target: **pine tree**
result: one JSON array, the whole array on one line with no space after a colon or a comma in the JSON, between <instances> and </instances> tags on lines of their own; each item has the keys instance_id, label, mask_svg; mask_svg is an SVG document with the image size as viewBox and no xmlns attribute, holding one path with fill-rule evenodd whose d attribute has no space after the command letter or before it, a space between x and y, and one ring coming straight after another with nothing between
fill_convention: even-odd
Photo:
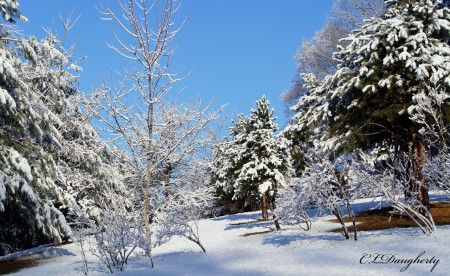
<instances>
[{"instance_id":1,"label":"pine tree","mask_svg":"<svg viewBox=\"0 0 450 276\"><path fill-rule=\"evenodd\" d=\"M409 194L415 194L425 207L428 203L428 184L422 174L422 169L426 159L427 144L425 134L420 131L422 125L410 118L416 113L415 97L433 97L431 91L438 91L443 100L441 105L442 115L448 123L450 119L449 97L450 79L450 48L446 42L450 31L450 11L441 5L441 1L421 0L404 1L400 0L386 0L386 12L380 20L371 19L360 29L347 38L349 45L334 54L340 66L336 73L327 77L321 84L313 83L310 94L304 96L296 107L298 113L295 118L296 131L313 130L317 137L321 142L322 147L335 151L343 150L351 151L357 148L370 148L382 144L392 145L399 152L406 153L411 152L412 175Z\"/></svg>"},{"instance_id":2,"label":"pine tree","mask_svg":"<svg viewBox=\"0 0 450 276\"><path fill-rule=\"evenodd\" d=\"M274 198L279 189L286 185L290 170L290 157L288 144L286 139L281 136L277 136L273 133L277 130L273 115L274 111L269 109L269 101L264 97L256 103L257 108L251 110L251 114L249 117L241 116L239 120L232 129L231 136L231 141L226 141L222 144L221 155L216 161L217 175L217 185L227 192L233 192L233 199L244 199L250 202L260 202L263 220L268 220L268 207L273 208Z\"/></svg>"},{"instance_id":3,"label":"pine tree","mask_svg":"<svg viewBox=\"0 0 450 276\"><path fill-rule=\"evenodd\" d=\"M23 21L29 21L26 17L22 15L18 8L19 4L18 0L1 0L0 3L0 10L2 14L2 17L7 21L11 23L15 23L15 18L18 18Z\"/></svg>"},{"instance_id":4,"label":"pine tree","mask_svg":"<svg viewBox=\"0 0 450 276\"><path fill-rule=\"evenodd\" d=\"M53 126L59 121L56 117L30 88L31 84L22 79L26 71L26 57L20 54L20 48L26 44L26 40L14 38L10 35L1 40L9 40L11 44L1 44L0 49L1 64L0 77L0 220L0 254L4 254L12 251L35 246L42 243L60 240L69 236L71 232L63 213L75 203L73 197L66 193L61 186L65 178L47 150L50 146L58 141L59 133Z\"/></svg>"},{"instance_id":5,"label":"pine tree","mask_svg":"<svg viewBox=\"0 0 450 276\"><path fill-rule=\"evenodd\" d=\"M67 221L71 209L80 206L82 211L94 218L99 215L99 209L106 208L107 204L101 196L103 190L110 186L118 189L121 182L120 168L118 162L120 155L109 149L105 143L101 143L98 135L79 107L78 77L72 73L80 69L59 45L59 40L51 35L39 42L33 37L26 39L7 32L0 40L9 42L0 45L0 214L0 254L31 247L41 244L64 239L71 235L71 230Z\"/></svg>"}]
</instances>

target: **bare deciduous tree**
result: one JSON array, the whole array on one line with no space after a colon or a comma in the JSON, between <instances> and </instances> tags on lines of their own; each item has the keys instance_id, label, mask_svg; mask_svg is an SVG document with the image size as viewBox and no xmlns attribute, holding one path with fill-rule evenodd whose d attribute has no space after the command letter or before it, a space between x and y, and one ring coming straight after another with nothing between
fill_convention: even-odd
<instances>
[{"instance_id":1,"label":"bare deciduous tree","mask_svg":"<svg viewBox=\"0 0 450 276\"><path fill-rule=\"evenodd\" d=\"M118 146L127 150L130 155L128 166L133 172L133 178L141 189L143 203L142 208L147 243L146 254L151 258L151 251L152 247L150 223L151 196L150 194L154 170L159 165L154 163L155 117L155 108L162 103L171 90L173 84L180 80L168 70L175 52L171 44L185 22L183 22L178 28L174 28L174 17L181 5L175 0L155 1L151 2L144 0L117 0L120 10L119 12L109 7L102 11L105 20L111 20L118 29L113 31L116 43L108 45L121 56L130 61L130 66L126 68L122 80L111 88L105 83L98 92L93 95L97 109L94 114L108 126L112 138Z\"/></svg>"},{"instance_id":2,"label":"bare deciduous tree","mask_svg":"<svg viewBox=\"0 0 450 276\"><path fill-rule=\"evenodd\" d=\"M141 207L146 241L145 249L152 265L151 250L156 245L152 241L152 236L158 238L159 230L151 228L151 224L164 224L160 218L174 219L168 214L161 215L169 201L174 205L189 208L186 199L182 205L177 199L189 197L175 197L171 194L181 194L177 189L186 189L175 182L188 172L183 167L193 160L207 162L201 158L203 147L208 147L210 142L207 125L218 117L218 112L210 112L210 104L204 105L202 99L194 104L177 104L169 95L173 85L181 79L170 72L169 68L175 51L171 46L173 40L185 23L174 29L174 17L181 5L175 0L153 1L151 5L145 0L118 0L121 15L111 8L106 8L103 12L105 19L113 21L120 28L113 33L117 43L108 45L121 56L130 61L130 65L125 70L119 82L105 82L92 95L87 106L104 127L114 144L128 153L126 182L135 195L134 205ZM196 197L208 199L211 195L205 190L205 194L196 193ZM186 232L179 229L168 234L175 235ZM183 227L190 224L186 221L172 227ZM191 214L183 218L192 218ZM200 243L197 236L195 242Z\"/></svg>"}]
</instances>

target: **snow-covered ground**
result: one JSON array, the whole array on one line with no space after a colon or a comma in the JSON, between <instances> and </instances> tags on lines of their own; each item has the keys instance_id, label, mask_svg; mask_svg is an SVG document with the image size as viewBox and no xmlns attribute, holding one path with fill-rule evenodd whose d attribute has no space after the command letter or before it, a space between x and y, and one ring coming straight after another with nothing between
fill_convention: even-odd
<instances>
[{"instance_id":1,"label":"snow-covered ground","mask_svg":"<svg viewBox=\"0 0 450 276\"><path fill-rule=\"evenodd\" d=\"M174 239L154 250L155 269L148 268L147 259L132 259L122 275L450 275L450 226L440 226L435 234L424 236L417 228L397 229L359 233L359 241L345 240L341 234L326 231L339 226L330 222L331 216L323 216L314 221L312 229L307 232L294 225L282 224L282 231L276 231L272 222L257 222L261 215L259 211L204 220L200 222L200 237L208 252L203 253L197 245L184 239ZM23 269L11 275L83 275L83 266L76 243L58 247L50 247L40 255L53 255L54 257L34 267ZM88 255L90 275L105 275L109 273L94 256ZM363 210L369 208L373 203L362 201L354 205L355 209ZM243 237L243 234L272 230L268 233ZM417 260L407 267L407 263L391 263L394 259L398 261Z\"/></svg>"}]
</instances>

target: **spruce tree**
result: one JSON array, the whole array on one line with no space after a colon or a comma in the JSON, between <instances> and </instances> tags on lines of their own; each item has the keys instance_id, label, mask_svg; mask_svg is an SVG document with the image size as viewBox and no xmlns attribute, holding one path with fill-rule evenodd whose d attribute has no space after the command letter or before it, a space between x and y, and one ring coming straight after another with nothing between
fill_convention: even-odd
<instances>
[{"instance_id":1,"label":"spruce tree","mask_svg":"<svg viewBox=\"0 0 450 276\"><path fill-rule=\"evenodd\" d=\"M312 77L310 93L304 96L296 107L295 127L290 127L298 131L313 130L322 147L334 151L352 151L357 148L372 148L382 144L394 147L397 152L410 153L412 172L409 195L417 194L417 198L425 206L429 205L428 194L428 184L422 173L423 166L426 160L427 141L425 133L421 130L422 124L410 118L417 112L415 97L433 97L440 94L441 99L432 99L433 103L440 104L442 115L447 124L450 120L449 92L450 84L450 48L447 43L450 30L450 10L442 6L441 1L423 0L386 0L386 9L382 18L368 20L364 26L348 37L348 46L339 50L335 55L339 65L336 73L327 77L322 83L317 84Z\"/></svg>"},{"instance_id":2,"label":"spruce tree","mask_svg":"<svg viewBox=\"0 0 450 276\"><path fill-rule=\"evenodd\" d=\"M286 185L290 170L290 155L287 141L284 137L275 135L278 126L274 123L273 111L269 107L269 101L264 97L256 103L257 108L251 110L250 117L240 116L238 121L232 129L230 141L225 141L222 145L219 158L216 162L217 185L227 192L232 193L234 199L243 199L249 202L259 202L261 206L262 212L263 220L268 220L268 208L273 207L274 197L278 189Z\"/></svg>"}]
</instances>

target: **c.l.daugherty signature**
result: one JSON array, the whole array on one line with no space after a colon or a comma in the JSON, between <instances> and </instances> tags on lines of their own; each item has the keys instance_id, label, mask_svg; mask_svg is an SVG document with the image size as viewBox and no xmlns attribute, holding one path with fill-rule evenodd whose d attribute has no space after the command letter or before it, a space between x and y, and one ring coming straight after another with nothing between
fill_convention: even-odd
<instances>
[{"instance_id":1,"label":"c.l.daugherty signature","mask_svg":"<svg viewBox=\"0 0 450 276\"><path fill-rule=\"evenodd\" d=\"M370 254L364 252L360 260L360 264L405 264L400 270L402 272L406 271L411 265L415 264L419 264L423 265L428 264L432 265L430 272L434 272L433 271L440 261L441 260L433 256L430 258L424 256L426 252L422 251L417 257L413 258L402 258L397 256L397 254L392 254L374 253Z\"/></svg>"}]
</instances>

